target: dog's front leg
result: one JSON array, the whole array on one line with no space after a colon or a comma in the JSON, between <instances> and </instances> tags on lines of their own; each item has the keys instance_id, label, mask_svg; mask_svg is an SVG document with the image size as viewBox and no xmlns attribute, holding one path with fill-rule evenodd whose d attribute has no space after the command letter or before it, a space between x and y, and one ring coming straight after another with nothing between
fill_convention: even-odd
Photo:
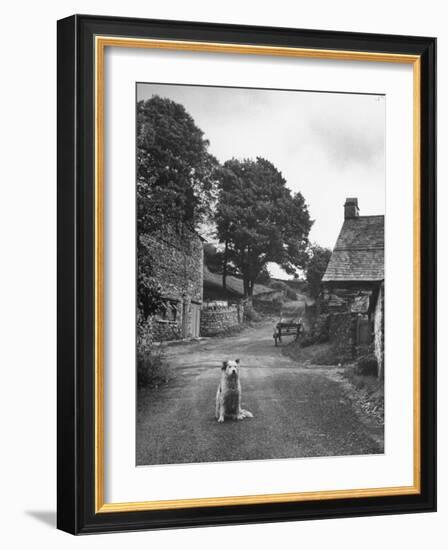
<instances>
[{"instance_id":1,"label":"dog's front leg","mask_svg":"<svg viewBox=\"0 0 448 550\"><path fill-rule=\"evenodd\" d=\"M218 422L220 423L224 422L224 407L222 403L221 403L218 409L217 418L218 418Z\"/></svg>"},{"instance_id":2,"label":"dog's front leg","mask_svg":"<svg viewBox=\"0 0 448 550\"><path fill-rule=\"evenodd\" d=\"M237 412L236 419L239 420L243 420L245 417L243 410L241 408L241 393L239 393L238 398L237 408Z\"/></svg>"},{"instance_id":3,"label":"dog's front leg","mask_svg":"<svg viewBox=\"0 0 448 550\"><path fill-rule=\"evenodd\" d=\"M220 423L224 422L224 406L222 397L221 386L219 386L217 391L216 400L215 416Z\"/></svg>"},{"instance_id":4,"label":"dog's front leg","mask_svg":"<svg viewBox=\"0 0 448 550\"><path fill-rule=\"evenodd\" d=\"M220 400L220 386L218 386L218 388L215 401L215 416L217 420L219 418Z\"/></svg>"}]
</instances>

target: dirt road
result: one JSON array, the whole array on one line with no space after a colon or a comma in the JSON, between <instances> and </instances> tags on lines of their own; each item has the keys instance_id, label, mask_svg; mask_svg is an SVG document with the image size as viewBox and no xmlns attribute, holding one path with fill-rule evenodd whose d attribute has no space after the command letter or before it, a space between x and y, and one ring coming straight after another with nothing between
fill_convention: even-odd
<instances>
[{"instance_id":1,"label":"dirt road","mask_svg":"<svg viewBox=\"0 0 448 550\"><path fill-rule=\"evenodd\" d=\"M334 376L334 367L299 365L281 353L281 348L274 348L272 336L273 322L265 322L236 336L223 338L218 337L198 342L167 347L167 358L175 372L175 378L159 390L139 390L137 417L137 465L258 459L369 454L384 452L373 431L356 413L344 387ZM229 420L219 425L214 416L214 399L221 372L220 367L224 359L240 358L243 393L243 406L254 414L254 418L237 422Z\"/></svg>"}]
</instances>

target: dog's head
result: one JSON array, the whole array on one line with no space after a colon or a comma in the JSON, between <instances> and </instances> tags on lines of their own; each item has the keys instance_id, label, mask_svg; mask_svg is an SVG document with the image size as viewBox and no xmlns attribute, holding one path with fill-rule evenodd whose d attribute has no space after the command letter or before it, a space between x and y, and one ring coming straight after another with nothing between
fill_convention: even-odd
<instances>
[{"instance_id":1,"label":"dog's head","mask_svg":"<svg viewBox=\"0 0 448 550\"><path fill-rule=\"evenodd\" d=\"M224 361L221 368L224 374L229 377L232 378L236 379L238 377L239 373L240 359L235 359L237 360L232 360Z\"/></svg>"}]
</instances>

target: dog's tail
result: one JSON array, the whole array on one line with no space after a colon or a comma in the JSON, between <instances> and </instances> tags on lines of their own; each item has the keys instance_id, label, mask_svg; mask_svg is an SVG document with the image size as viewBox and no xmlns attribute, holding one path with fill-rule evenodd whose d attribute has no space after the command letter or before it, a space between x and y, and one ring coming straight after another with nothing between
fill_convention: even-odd
<instances>
[{"instance_id":1,"label":"dog's tail","mask_svg":"<svg viewBox=\"0 0 448 550\"><path fill-rule=\"evenodd\" d=\"M241 415L245 418L253 418L253 414L249 411L244 409L241 409Z\"/></svg>"}]
</instances>

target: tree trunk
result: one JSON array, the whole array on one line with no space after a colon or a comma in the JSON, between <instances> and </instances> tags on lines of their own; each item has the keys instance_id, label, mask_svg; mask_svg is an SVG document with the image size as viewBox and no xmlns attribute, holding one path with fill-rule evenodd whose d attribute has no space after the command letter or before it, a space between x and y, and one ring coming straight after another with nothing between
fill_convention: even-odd
<instances>
[{"instance_id":1,"label":"tree trunk","mask_svg":"<svg viewBox=\"0 0 448 550\"><path fill-rule=\"evenodd\" d=\"M226 238L223 260L222 283L223 289L224 290L226 290L227 268L228 256L228 241Z\"/></svg>"},{"instance_id":2,"label":"tree trunk","mask_svg":"<svg viewBox=\"0 0 448 550\"><path fill-rule=\"evenodd\" d=\"M253 294L254 285L254 281L253 280L249 280L248 283L248 297L252 298Z\"/></svg>"},{"instance_id":3,"label":"tree trunk","mask_svg":"<svg viewBox=\"0 0 448 550\"><path fill-rule=\"evenodd\" d=\"M244 298L247 298L249 295L249 281L247 277L243 275L243 286Z\"/></svg>"}]
</instances>

